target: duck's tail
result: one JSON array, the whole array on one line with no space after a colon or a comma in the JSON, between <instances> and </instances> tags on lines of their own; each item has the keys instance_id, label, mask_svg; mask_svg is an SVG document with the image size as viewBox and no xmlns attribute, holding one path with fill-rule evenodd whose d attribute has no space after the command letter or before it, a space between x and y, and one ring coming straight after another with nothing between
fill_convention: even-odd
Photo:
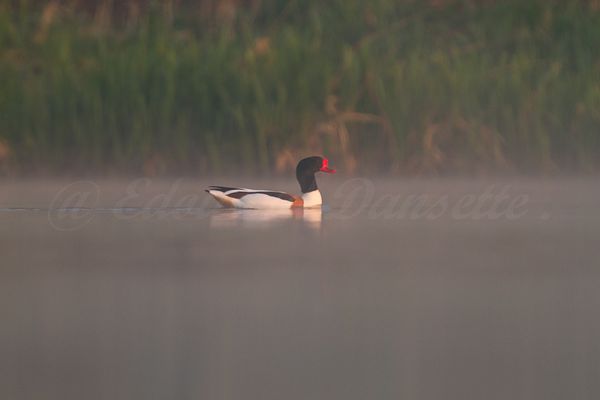
<instances>
[{"instance_id":1,"label":"duck's tail","mask_svg":"<svg viewBox=\"0 0 600 400\"><path fill-rule=\"evenodd\" d=\"M205 192L209 193L216 201L224 207L231 208L235 207L234 200L228 197L225 193L232 190L236 190L236 188L232 188L220 186L211 186L207 189L205 189Z\"/></svg>"},{"instance_id":2,"label":"duck's tail","mask_svg":"<svg viewBox=\"0 0 600 400\"><path fill-rule=\"evenodd\" d=\"M230 187L220 186L209 186L209 188L205 190L206 192L210 193L211 189L212 191L216 191L224 193L229 191L238 190L242 190L239 188Z\"/></svg>"}]
</instances>

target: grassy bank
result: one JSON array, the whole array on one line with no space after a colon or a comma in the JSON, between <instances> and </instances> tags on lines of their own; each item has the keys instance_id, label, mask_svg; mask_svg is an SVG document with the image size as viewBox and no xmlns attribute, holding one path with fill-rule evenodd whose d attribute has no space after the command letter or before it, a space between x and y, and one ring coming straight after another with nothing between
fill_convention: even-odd
<instances>
[{"instance_id":1,"label":"grassy bank","mask_svg":"<svg viewBox=\"0 0 600 400\"><path fill-rule=\"evenodd\" d=\"M485 2L448 1L338 0L256 1L245 7L232 2L174 5L168 2L113 13L109 2L86 10L49 3L35 6L0 0L0 171L19 172L81 168L96 171L141 171L150 174L190 171L196 173L227 172L240 167L249 172L263 172L275 166L284 171L300 153L324 152L348 170L363 169L412 173L438 173L506 170L515 171L597 170L600 165L600 11L594 2L533 0Z\"/></svg>"}]
</instances>

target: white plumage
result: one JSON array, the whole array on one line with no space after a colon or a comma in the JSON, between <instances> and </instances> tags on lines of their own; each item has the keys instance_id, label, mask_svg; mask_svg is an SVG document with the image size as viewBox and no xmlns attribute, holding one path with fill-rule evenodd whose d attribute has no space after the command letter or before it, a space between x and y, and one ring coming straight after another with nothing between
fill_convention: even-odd
<instances>
[{"instance_id":1,"label":"white plumage","mask_svg":"<svg viewBox=\"0 0 600 400\"><path fill-rule=\"evenodd\" d=\"M264 190L242 189L223 191L215 189L210 189L206 191L213 196L219 203L226 207L249 209L278 209L291 208L294 202L273 196L266 193L273 193L272 191ZM230 196L237 194L245 194L239 198Z\"/></svg>"}]
</instances>

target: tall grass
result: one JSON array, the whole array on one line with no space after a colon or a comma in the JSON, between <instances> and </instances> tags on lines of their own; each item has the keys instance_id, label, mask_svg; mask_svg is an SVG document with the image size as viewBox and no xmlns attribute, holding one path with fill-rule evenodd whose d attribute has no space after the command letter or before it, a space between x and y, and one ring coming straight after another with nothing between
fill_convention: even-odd
<instances>
[{"instance_id":1,"label":"tall grass","mask_svg":"<svg viewBox=\"0 0 600 400\"><path fill-rule=\"evenodd\" d=\"M275 0L256 2L254 9L225 2L207 14L198 7L157 1L142 10L133 8L115 18L105 2L90 13L50 3L35 5L0 0L0 147L4 147L5 170L24 171L80 169L111 172L129 170L152 174L185 171L197 173L234 171L263 172L277 166L283 170L302 154L324 152L349 170L370 168L389 172L436 173L503 170L512 171L598 170L600 163L600 13L594 2L533 0L485 2L452 1L362 0Z\"/></svg>"}]
</instances>

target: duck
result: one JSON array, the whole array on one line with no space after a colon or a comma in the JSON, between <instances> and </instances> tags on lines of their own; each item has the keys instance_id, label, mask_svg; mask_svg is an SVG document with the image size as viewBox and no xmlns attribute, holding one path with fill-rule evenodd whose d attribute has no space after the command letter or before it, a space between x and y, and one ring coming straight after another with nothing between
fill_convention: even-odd
<instances>
[{"instance_id":1,"label":"duck","mask_svg":"<svg viewBox=\"0 0 600 400\"><path fill-rule=\"evenodd\" d=\"M299 196L295 196L284 192L272 190L260 190L244 188L239 188L223 186L210 186L205 191L209 194L221 205L226 208L253 209L274 209L297 208L307 208L320 207L322 204L322 196L317 186L315 174L321 172L332 174L336 172L335 169L330 169L328 159L320 156L312 156L300 160L296 168L296 177L303 195Z\"/></svg>"}]
</instances>

